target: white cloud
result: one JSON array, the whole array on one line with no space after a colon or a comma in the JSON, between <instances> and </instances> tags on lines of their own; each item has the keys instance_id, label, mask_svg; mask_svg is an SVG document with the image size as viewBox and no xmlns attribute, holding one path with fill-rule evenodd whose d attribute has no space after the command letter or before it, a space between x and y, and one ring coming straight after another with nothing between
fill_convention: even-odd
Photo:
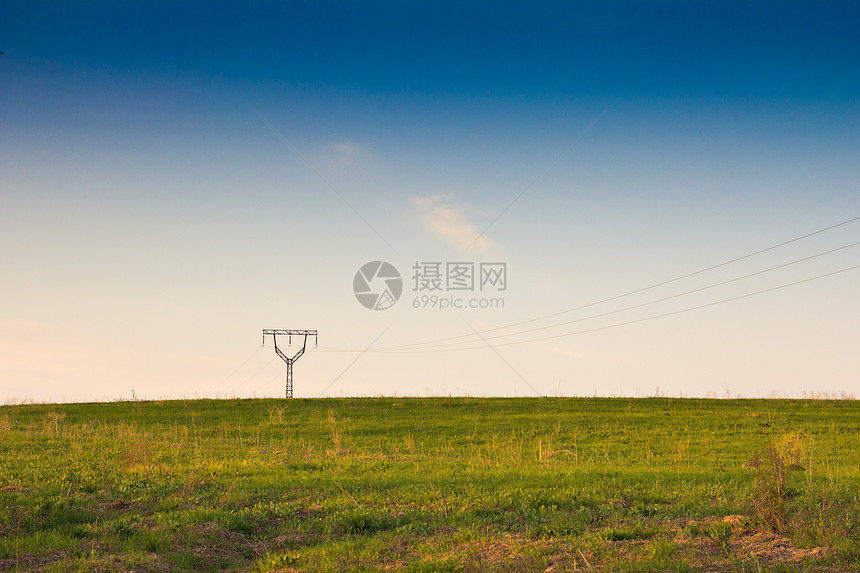
<instances>
[{"instance_id":1,"label":"white cloud","mask_svg":"<svg viewBox=\"0 0 860 573\"><path fill-rule=\"evenodd\" d=\"M451 202L449 198L443 195L414 197L413 202L421 210L424 223L434 236L445 242L463 250L469 249L477 252L486 250L495 244L492 240L484 236L478 236L479 232L476 226L467 221L462 207Z\"/></svg>"}]
</instances>

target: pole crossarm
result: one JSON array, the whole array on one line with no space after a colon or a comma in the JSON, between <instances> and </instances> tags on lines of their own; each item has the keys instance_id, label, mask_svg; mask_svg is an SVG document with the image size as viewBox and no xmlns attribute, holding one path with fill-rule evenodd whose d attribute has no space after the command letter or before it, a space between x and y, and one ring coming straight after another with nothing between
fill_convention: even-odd
<instances>
[{"instance_id":1,"label":"pole crossarm","mask_svg":"<svg viewBox=\"0 0 860 573\"><path fill-rule=\"evenodd\" d=\"M298 336L300 335L317 336L317 330L303 330L281 329L263 329L263 336L272 335L277 335Z\"/></svg>"},{"instance_id":2,"label":"pole crossarm","mask_svg":"<svg viewBox=\"0 0 860 573\"><path fill-rule=\"evenodd\" d=\"M307 345L307 340L308 336L312 336L317 340L317 330L274 329L263 329L263 341L264 345L266 336L271 335L273 339L275 351L280 358L285 362L287 367L286 386L286 398L292 398L293 392L293 377L292 375L293 363L301 357L305 352ZM303 343L301 348L294 356L290 357L283 353L277 345L277 335L288 336L290 345L292 336L303 336Z\"/></svg>"}]
</instances>

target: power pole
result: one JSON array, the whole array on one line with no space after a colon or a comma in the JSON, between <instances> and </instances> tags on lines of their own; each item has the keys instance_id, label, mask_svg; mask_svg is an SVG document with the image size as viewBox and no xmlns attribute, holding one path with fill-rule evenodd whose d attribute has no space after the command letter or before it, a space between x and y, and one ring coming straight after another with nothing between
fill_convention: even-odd
<instances>
[{"instance_id":1,"label":"power pole","mask_svg":"<svg viewBox=\"0 0 860 573\"><path fill-rule=\"evenodd\" d=\"M313 336L316 344L317 338L317 330L295 330L263 329L263 343L265 344L266 335L271 335L273 338L275 353L283 359L287 366L286 379L286 398L293 398L293 365L304 353L306 349L308 336ZM291 340L292 336L303 336L303 343L302 347L294 356L290 357L286 355L278 348L276 335L288 336L288 344L291 344Z\"/></svg>"}]
</instances>

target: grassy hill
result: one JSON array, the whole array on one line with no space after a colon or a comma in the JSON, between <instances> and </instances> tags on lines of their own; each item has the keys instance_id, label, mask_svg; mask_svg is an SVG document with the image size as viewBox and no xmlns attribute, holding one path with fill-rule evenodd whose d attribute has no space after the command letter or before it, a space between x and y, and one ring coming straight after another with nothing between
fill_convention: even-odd
<instances>
[{"instance_id":1,"label":"grassy hill","mask_svg":"<svg viewBox=\"0 0 860 573\"><path fill-rule=\"evenodd\" d=\"M288 571L351 570L458 571L860 571L860 403L854 401L553 398L517 399L431 398L364 398L360 399L159 401L0 407L0 571Z\"/></svg>"}]
</instances>

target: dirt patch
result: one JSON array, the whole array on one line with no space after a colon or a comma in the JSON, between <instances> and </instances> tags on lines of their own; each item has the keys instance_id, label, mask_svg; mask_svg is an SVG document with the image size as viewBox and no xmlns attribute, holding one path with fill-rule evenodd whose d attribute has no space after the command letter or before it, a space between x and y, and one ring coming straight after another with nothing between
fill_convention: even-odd
<instances>
[{"instance_id":1,"label":"dirt patch","mask_svg":"<svg viewBox=\"0 0 860 573\"><path fill-rule=\"evenodd\" d=\"M240 533L229 530L214 522L202 522L190 525L187 532L193 540L192 552L198 560L194 568L211 570L222 569L229 564L237 562L237 558L252 558L262 554L247 537Z\"/></svg>"},{"instance_id":2,"label":"dirt patch","mask_svg":"<svg viewBox=\"0 0 860 573\"><path fill-rule=\"evenodd\" d=\"M735 541L729 542L733 549L742 554L750 554L761 560L771 563L789 563L796 564L809 560L823 558L826 554L826 549L822 547L810 548L795 548L789 539L767 532L760 532L752 535L742 537Z\"/></svg>"},{"instance_id":3,"label":"dirt patch","mask_svg":"<svg viewBox=\"0 0 860 573\"><path fill-rule=\"evenodd\" d=\"M116 501L112 502L100 504L99 508L108 511L115 511L120 512L128 510L132 508L132 504L126 501Z\"/></svg>"},{"instance_id":4,"label":"dirt patch","mask_svg":"<svg viewBox=\"0 0 860 573\"><path fill-rule=\"evenodd\" d=\"M741 515L730 515L722 517L712 517L699 520L684 519L675 522L671 527L679 554L691 557L694 567L709 573L716 573L736 570L738 562L763 565L769 567L781 564L808 566L810 571L822 570L834 573L841 570L823 567L819 569L814 568L815 563L827 556L827 548L796 548L789 538L752 528L748 517Z\"/></svg>"},{"instance_id":5,"label":"dirt patch","mask_svg":"<svg viewBox=\"0 0 860 573\"><path fill-rule=\"evenodd\" d=\"M0 571L4 572L9 571L21 572L28 571L40 571L46 568L50 564L55 561L66 556L65 552L57 551L49 551L42 555L28 554L23 554L18 556L5 559L0 559Z\"/></svg>"},{"instance_id":6,"label":"dirt patch","mask_svg":"<svg viewBox=\"0 0 860 573\"><path fill-rule=\"evenodd\" d=\"M0 488L0 492L5 493L28 493L34 491L32 488L28 488L20 485L7 485Z\"/></svg>"}]
</instances>

